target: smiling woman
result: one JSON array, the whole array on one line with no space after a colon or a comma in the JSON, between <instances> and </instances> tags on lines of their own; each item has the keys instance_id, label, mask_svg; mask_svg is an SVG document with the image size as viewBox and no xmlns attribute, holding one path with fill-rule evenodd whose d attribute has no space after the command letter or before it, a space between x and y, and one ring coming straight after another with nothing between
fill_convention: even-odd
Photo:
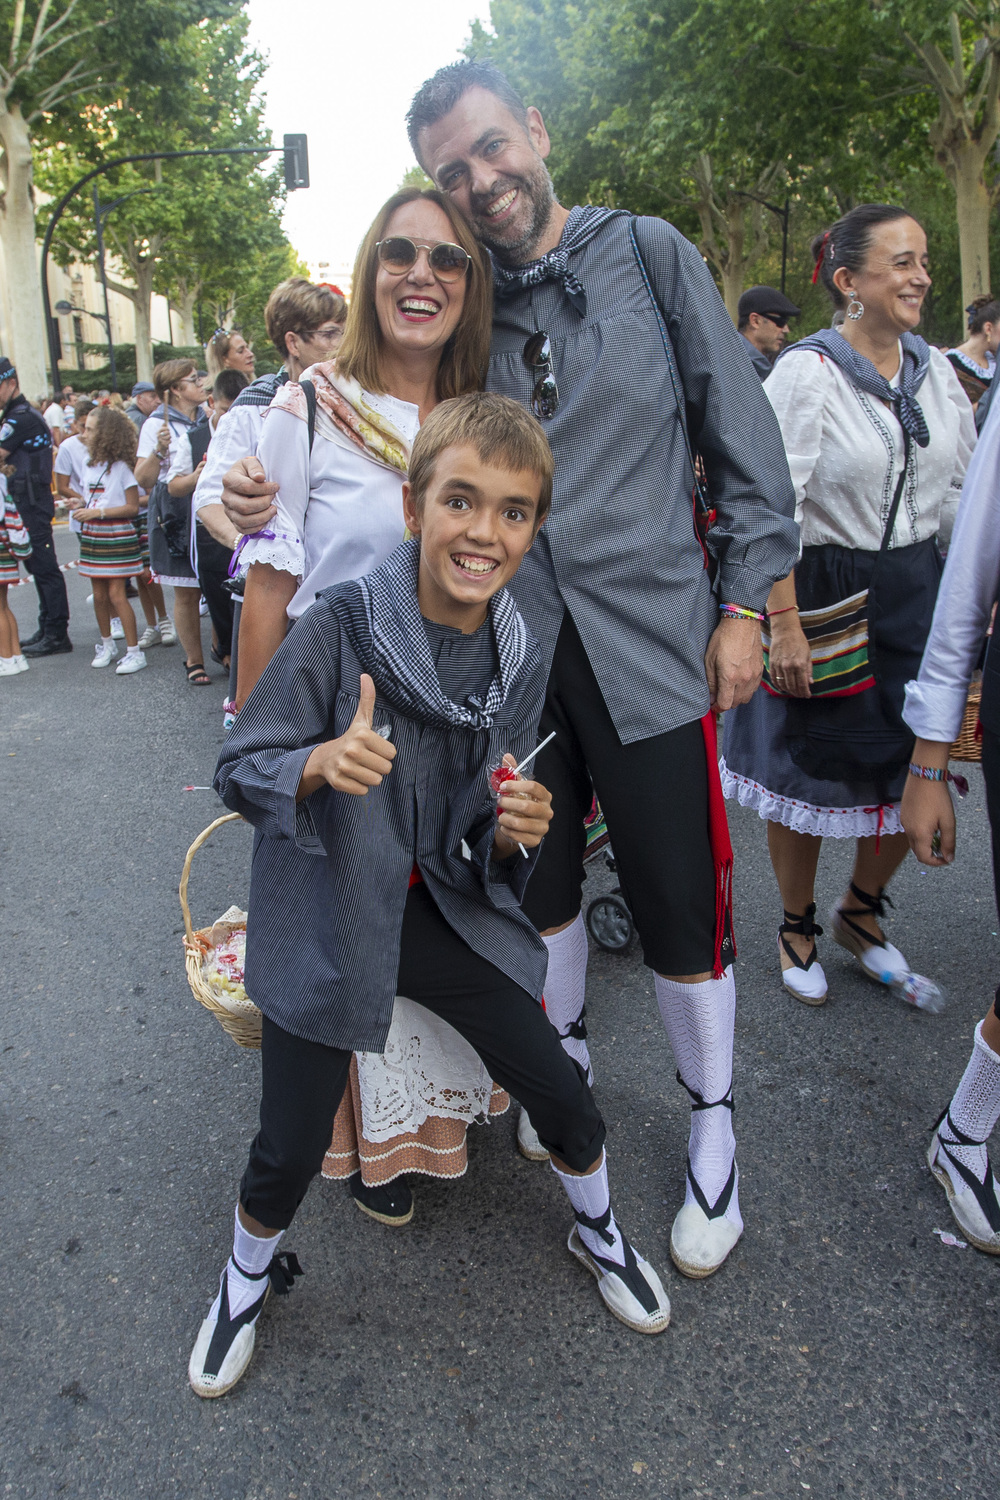
<instances>
[{"instance_id":1,"label":"smiling woman","mask_svg":"<svg viewBox=\"0 0 1000 1500\"><path fill-rule=\"evenodd\" d=\"M325 588L370 573L404 538L403 487L418 427L443 400L482 388L493 314L490 263L455 208L438 192L412 189L395 194L379 211L359 250L344 338L334 359L323 359L280 388L266 414L257 453L269 479L277 483L276 512L263 531L247 538L238 563L246 582L239 637L237 702L241 707L289 628ZM412 1193L396 1180L404 1171L456 1177L466 1170L466 1130L472 1120L507 1109L509 1102L452 1029L404 1000L397 1008L386 1054L366 1054L356 1059L323 1173L348 1179L358 1205L387 1223L405 1223L412 1213ZM514 490L485 539L476 532L475 545L495 557L503 550L498 533L525 529ZM314 434L310 444L310 404L304 381L315 393ZM438 650L459 650L444 631Z\"/></svg>"}]
</instances>

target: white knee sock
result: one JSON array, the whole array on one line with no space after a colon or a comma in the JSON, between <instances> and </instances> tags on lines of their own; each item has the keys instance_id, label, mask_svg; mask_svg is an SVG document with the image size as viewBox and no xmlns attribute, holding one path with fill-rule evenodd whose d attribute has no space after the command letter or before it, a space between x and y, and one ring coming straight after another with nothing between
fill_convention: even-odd
<instances>
[{"instance_id":1,"label":"white knee sock","mask_svg":"<svg viewBox=\"0 0 1000 1500\"><path fill-rule=\"evenodd\" d=\"M731 1100L733 1045L736 995L732 966L720 978L689 984L654 976L659 1007L680 1075L688 1090L716 1108L693 1109L689 1145L690 1172L687 1182L685 1204L698 1201L690 1180L692 1174L710 1207L714 1207L727 1186L736 1154L731 1110L721 1101ZM742 1227L736 1186L723 1216Z\"/></svg>"},{"instance_id":2,"label":"white knee sock","mask_svg":"<svg viewBox=\"0 0 1000 1500\"><path fill-rule=\"evenodd\" d=\"M542 938L548 951L548 969L543 992L546 1014L559 1033L564 1050L582 1067L592 1082L592 1073L586 1039L586 1027L583 1019L585 1000L586 969L588 956L588 942L582 911L573 923L560 933Z\"/></svg>"},{"instance_id":3,"label":"white knee sock","mask_svg":"<svg viewBox=\"0 0 1000 1500\"><path fill-rule=\"evenodd\" d=\"M562 1172L552 1163L553 1168L564 1188L575 1213L595 1222L598 1227L590 1227L578 1221L578 1232L583 1243L592 1254L624 1266L625 1260L622 1248L622 1237L611 1210L606 1159L605 1155L598 1171L586 1176L569 1175Z\"/></svg>"},{"instance_id":4,"label":"white knee sock","mask_svg":"<svg viewBox=\"0 0 1000 1500\"><path fill-rule=\"evenodd\" d=\"M984 1040L981 1021L975 1029L973 1051L940 1129L940 1137L948 1146L949 1153L975 1174L980 1183L985 1181L988 1161L986 1142L1000 1117L1000 1058ZM939 1157L957 1190L966 1190L968 1186L943 1151ZM954 1131L950 1126L983 1145L965 1146L954 1142Z\"/></svg>"},{"instance_id":5,"label":"white knee sock","mask_svg":"<svg viewBox=\"0 0 1000 1500\"><path fill-rule=\"evenodd\" d=\"M231 1316L237 1316L259 1298L266 1283L260 1279L277 1250L285 1231L279 1231L271 1236L264 1238L253 1236L241 1223L237 1208L235 1219L233 1254L228 1264L229 1307Z\"/></svg>"}]
</instances>

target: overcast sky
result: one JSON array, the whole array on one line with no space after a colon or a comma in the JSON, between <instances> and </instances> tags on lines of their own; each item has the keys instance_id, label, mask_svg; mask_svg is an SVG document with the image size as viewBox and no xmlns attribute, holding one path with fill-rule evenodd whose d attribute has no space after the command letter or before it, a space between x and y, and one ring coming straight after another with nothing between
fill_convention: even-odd
<instances>
[{"instance_id":1,"label":"overcast sky","mask_svg":"<svg viewBox=\"0 0 1000 1500\"><path fill-rule=\"evenodd\" d=\"M358 244L380 204L392 193L413 160L404 126L405 111L418 85L438 67L457 58L476 17L488 21L488 0L436 0L420 5L408 0L248 0L252 44L268 59L266 124L276 142L288 131L308 134L311 188L290 194L284 222L289 239L315 272L320 261L328 261L331 276L351 267Z\"/></svg>"}]
</instances>

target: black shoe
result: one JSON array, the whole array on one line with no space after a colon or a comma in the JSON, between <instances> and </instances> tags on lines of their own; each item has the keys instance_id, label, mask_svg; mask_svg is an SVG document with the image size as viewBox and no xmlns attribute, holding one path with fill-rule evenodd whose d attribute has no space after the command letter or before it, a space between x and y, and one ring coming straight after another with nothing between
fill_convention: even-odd
<instances>
[{"instance_id":1,"label":"black shoe","mask_svg":"<svg viewBox=\"0 0 1000 1500\"><path fill-rule=\"evenodd\" d=\"M26 657L33 658L73 652L73 645L66 633L60 635L52 634L43 635L35 644L23 643L23 653Z\"/></svg>"},{"instance_id":2,"label":"black shoe","mask_svg":"<svg viewBox=\"0 0 1000 1500\"><path fill-rule=\"evenodd\" d=\"M20 640L20 645L22 649L28 646L32 646L38 643L44 638L45 632L44 628L40 626L30 637Z\"/></svg>"},{"instance_id":3,"label":"black shoe","mask_svg":"<svg viewBox=\"0 0 1000 1500\"><path fill-rule=\"evenodd\" d=\"M348 1180L348 1189L358 1207L381 1223L391 1226L403 1226L413 1218L414 1206L412 1191L399 1180L380 1186L365 1186L360 1171L353 1174Z\"/></svg>"}]
</instances>

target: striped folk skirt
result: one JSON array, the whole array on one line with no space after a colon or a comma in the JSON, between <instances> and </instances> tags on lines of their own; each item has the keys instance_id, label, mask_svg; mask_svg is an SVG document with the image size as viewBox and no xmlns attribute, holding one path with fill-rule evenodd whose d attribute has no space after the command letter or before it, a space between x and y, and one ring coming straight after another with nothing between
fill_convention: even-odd
<instances>
[{"instance_id":1,"label":"striped folk skirt","mask_svg":"<svg viewBox=\"0 0 1000 1500\"><path fill-rule=\"evenodd\" d=\"M5 542L6 533L0 530L0 585L8 585L17 584L19 580L19 569L18 560Z\"/></svg>"},{"instance_id":2,"label":"striped folk skirt","mask_svg":"<svg viewBox=\"0 0 1000 1500\"><path fill-rule=\"evenodd\" d=\"M130 519L115 520L90 520L83 522L80 534L80 559L78 572L83 576L93 578L131 577L140 572L143 566L139 538L134 522Z\"/></svg>"}]
</instances>

